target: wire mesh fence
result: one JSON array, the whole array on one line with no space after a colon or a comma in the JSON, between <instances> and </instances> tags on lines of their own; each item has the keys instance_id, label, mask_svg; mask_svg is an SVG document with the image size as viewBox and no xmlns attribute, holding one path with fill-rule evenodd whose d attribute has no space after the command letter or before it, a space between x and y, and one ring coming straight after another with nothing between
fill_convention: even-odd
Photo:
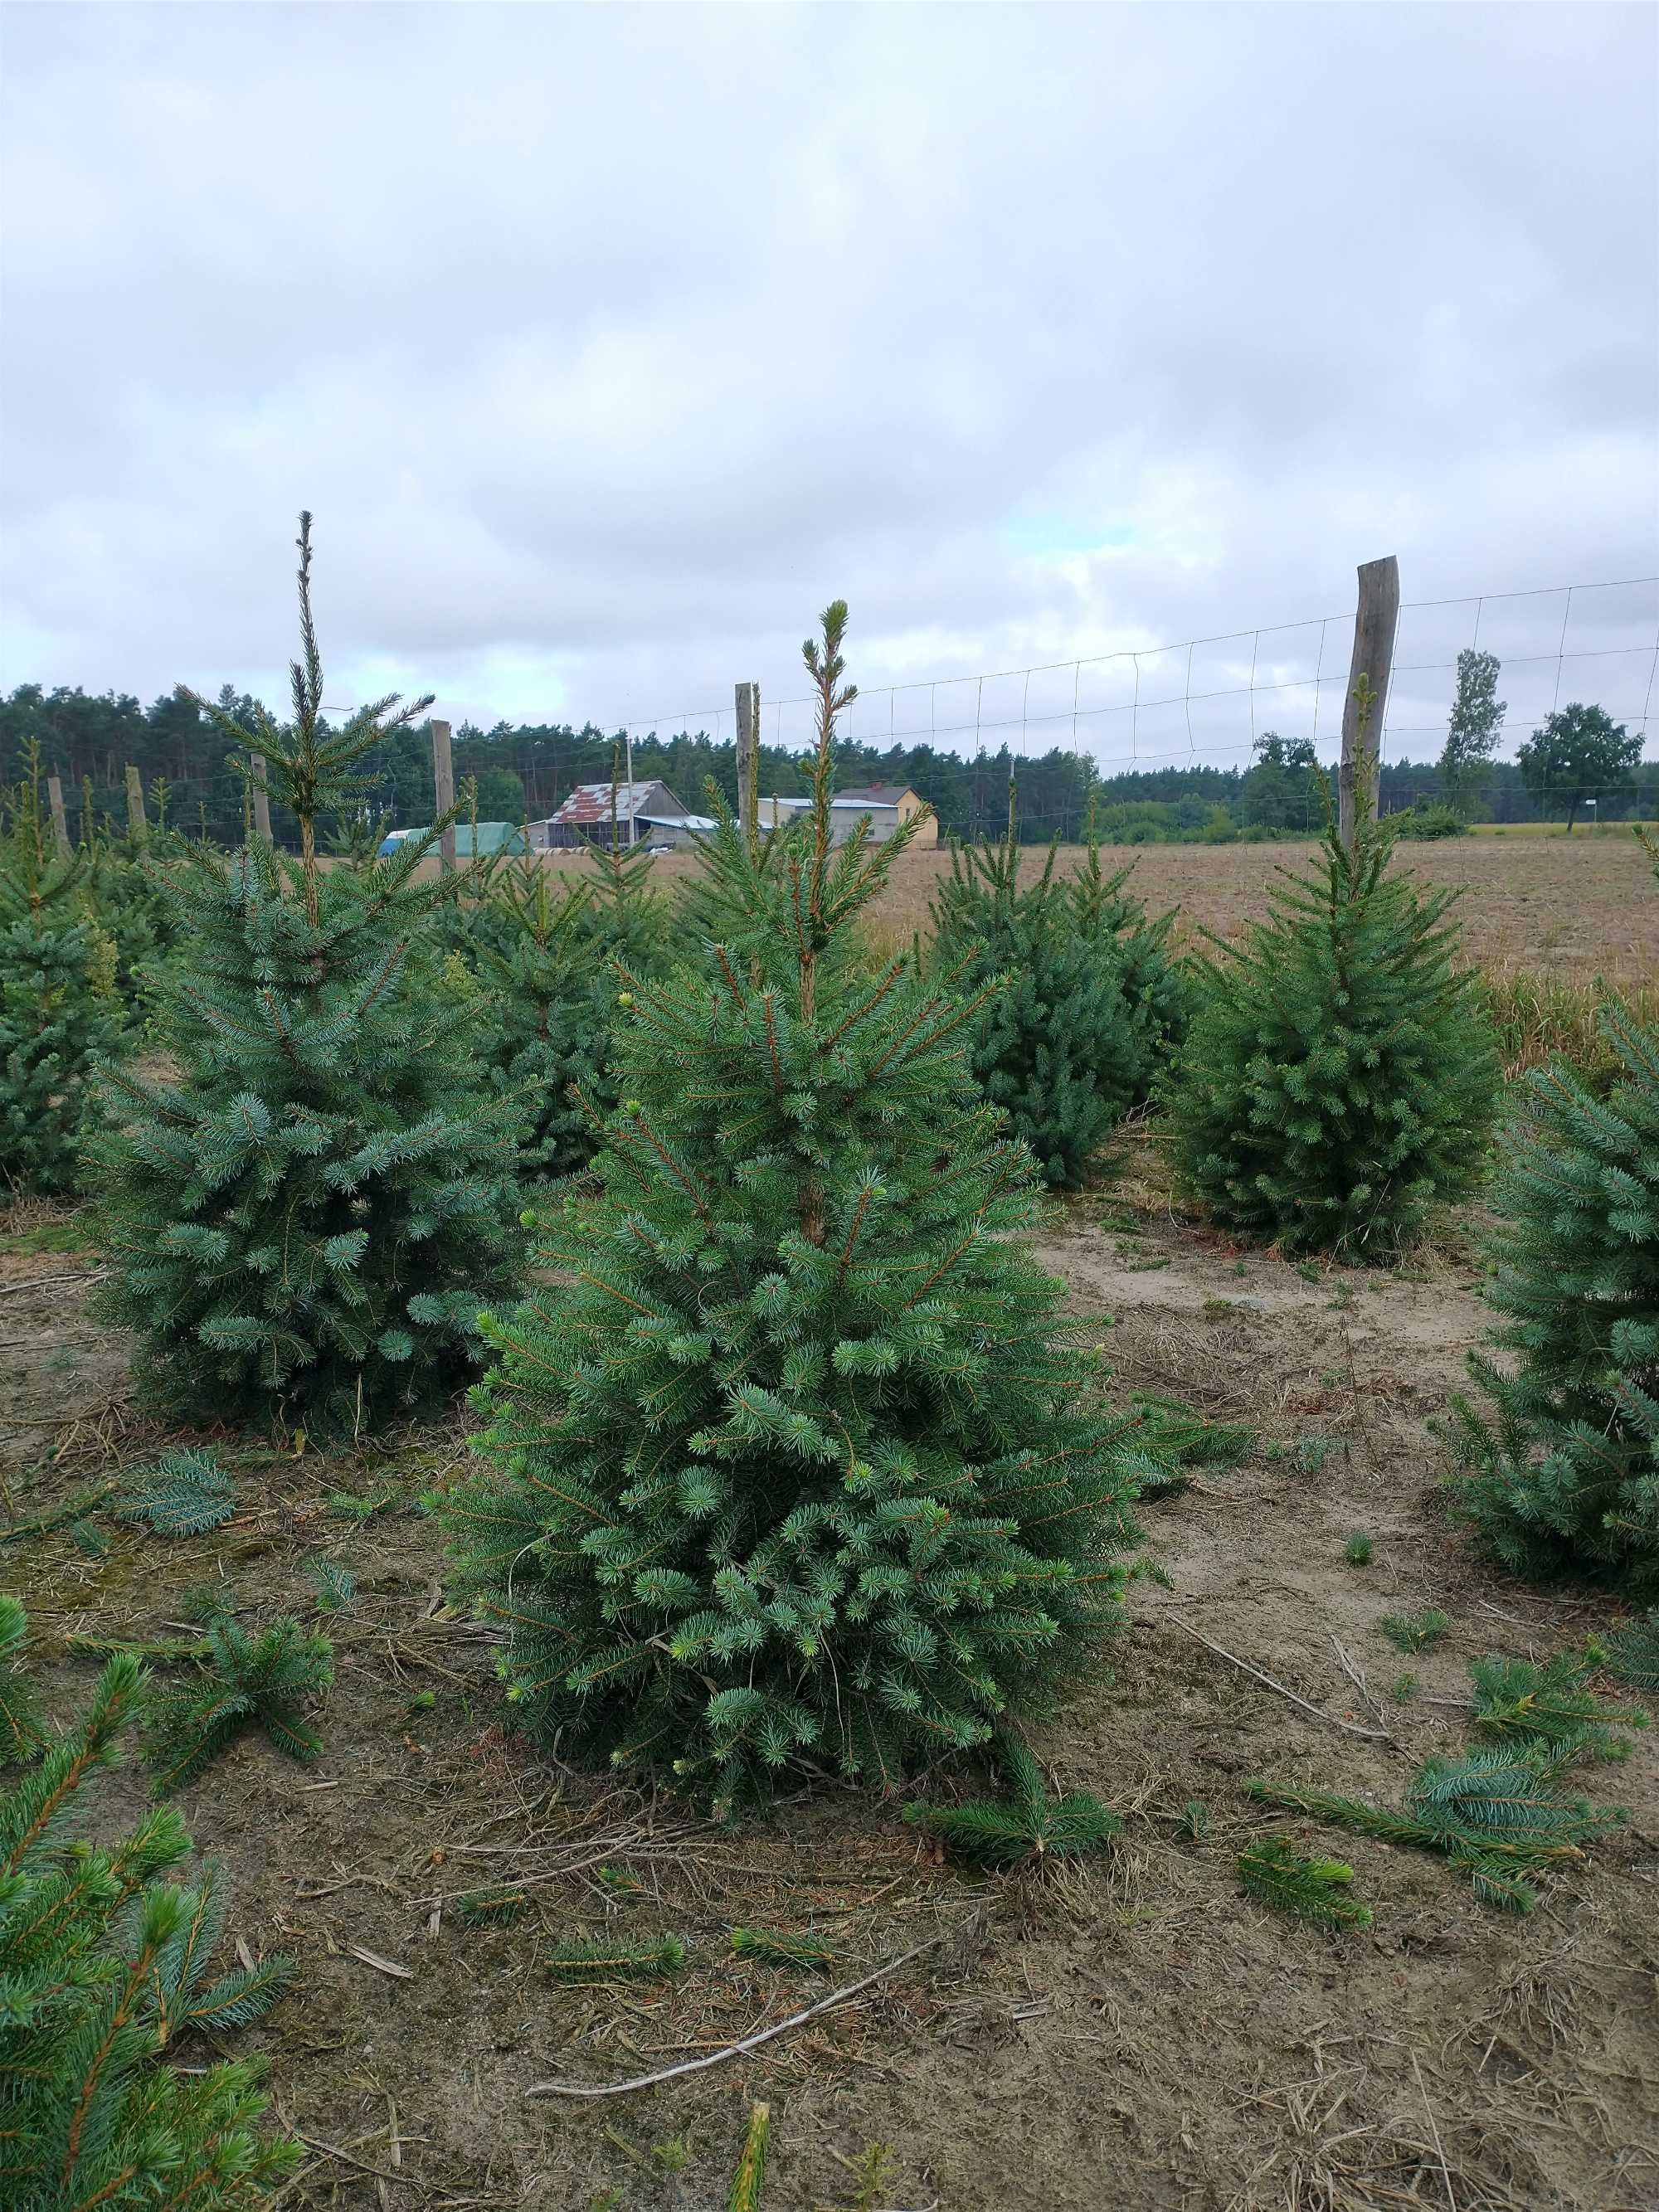
<instances>
[{"instance_id":1,"label":"wire mesh fence","mask_svg":"<svg viewBox=\"0 0 1659 2212\"><path fill-rule=\"evenodd\" d=\"M1178 806L1187 834L1206 807L1226 806L1243 821L1244 782L1264 757L1330 766L1338 759L1355 618L1352 610L1170 642L1139 641L1068 660L862 687L840 723L842 783L907 785L931 803L948 831L971 836L1004 820L1012 783L1024 835L1080 836L1088 811ZM1485 811L1501 822L1548 816L1558 793L1528 787L1512 763L1517 748L1567 703L1593 703L1642 743L1642 765L1632 778L1580 790L1590 816L1659 813L1659 575L1404 602L1379 745L1386 811L1431 795L1457 685L1458 654L1469 647L1497 656L1506 714ZM440 697L433 710L455 725L455 773L479 777L484 811L550 816L576 785L607 776L614 754L640 777L662 781L690 812L703 807L708 777L735 799L735 708L731 700L612 723L501 723L466 700ZM814 740L816 698L803 692L762 701L762 791L783 794L803 790L802 759ZM174 777L175 819L231 836L240 829L240 788L215 760L211 775ZM401 826L430 818L430 780L419 745L385 763L380 796ZM1273 799L1279 827L1316 830L1323 809L1316 781L1299 768ZM72 789L82 767L64 748L46 714L42 743ZM108 756L109 812L125 807Z\"/></svg>"}]
</instances>

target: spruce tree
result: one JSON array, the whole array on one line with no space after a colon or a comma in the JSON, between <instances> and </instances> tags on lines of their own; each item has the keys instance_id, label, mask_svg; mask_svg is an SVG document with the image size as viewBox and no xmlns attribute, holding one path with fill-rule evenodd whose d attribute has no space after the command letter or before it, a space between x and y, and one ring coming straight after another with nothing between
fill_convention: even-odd
<instances>
[{"instance_id":1,"label":"spruce tree","mask_svg":"<svg viewBox=\"0 0 1659 2212\"><path fill-rule=\"evenodd\" d=\"M1481 1354L1470 1361L1486 1408L1459 1405L1466 1472L1458 1487L1463 1504L1507 1566L1530 1577L1582 1573L1659 1589L1659 1036L1615 1000L1601 1008L1597 1026L1623 1072L1608 1098L1597 1099L1565 1061L1528 1075L1502 1151L1503 1168L1493 1200L1498 1219L1486 1296L1502 1317L1492 1341L1514 1357L1507 1370Z\"/></svg>"},{"instance_id":2,"label":"spruce tree","mask_svg":"<svg viewBox=\"0 0 1659 2212\"><path fill-rule=\"evenodd\" d=\"M322 720L323 678L310 611L310 516L301 516L299 586L303 657L293 668L294 724L282 732L262 714L252 730L208 708L246 755L263 754L269 789L293 811L301 842L297 860L253 835L231 859L196 847L168 864L171 890L188 925L186 954L158 981L157 1041L179 1071L170 1079L112 1073L112 1105L120 1121L104 1144L104 1237L112 1271L100 1299L104 1316L137 1332L139 1381L154 1401L185 1417L358 1432L442 1401L476 1365L478 1307L509 1286L514 1135L507 1109L473 1069L477 1005L440 987L421 940L423 924L447 887L414 879L442 823L383 860L320 866L315 834L319 816L358 797L357 763L430 703L380 700L331 730Z\"/></svg>"},{"instance_id":3,"label":"spruce tree","mask_svg":"<svg viewBox=\"0 0 1659 2212\"><path fill-rule=\"evenodd\" d=\"M1351 1261L1389 1261L1419 1232L1429 1206L1464 1193L1480 1172L1500 1076L1473 978L1453 966L1457 933L1445 920L1454 893L1419 891L1409 873L1393 868L1391 836L1363 811L1349 850L1328 817L1322 859L1304 874L1280 867L1266 921L1251 924L1242 944L1210 937L1215 953L1201 963L1195 1017L1166 1087L1179 1176L1222 1224L1294 1251L1322 1250Z\"/></svg>"},{"instance_id":4,"label":"spruce tree","mask_svg":"<svg viewBox=\"0 0 1659 2212\"><path fill-rule=\"evenodd\" d=\"M86 1713L0 1796L0 2201L15 2212L93 2212L99 2207L170 2212L252 2212L301 2157L299 2142L261 2134L258 2065L229 2062L175 2073L164 2058L189 2030L223 2033L258 2018L280 1993L293 1968L281 1957L209 1978L210 1963L222 1940L228 1902L222 1876L210 1865L193 1887L162 1878L188 1854L191 1842L175 1811L154 1810L125 1838L95 1845L70 1835L90 1780L109 1761L144 1689L143 1669L131 1653L108 1661ZM14 1647L22 1634L21 1607L0 1597L0 1646Z\"/></svg>"},{"instance_id":5,"label":"spruce tree","mask_svg":"<svg viewBox=\"0 0 1659 2212\"><path fill-rule=\"evenodd\" d=\"M113 945L87 910L85 858L52 853L40 804L40 763L38 745L29 741L23 783L12 795L11 818L0 848L0 1185L42 1194L74 1194L84 1182L83 1145L90 1127L94 1093L91 1079L100 1060L118 1049L120 1030Z\"/></svg>"},{"instance_id":6,"label":"spruce tree","mask_svg":"<svg viewBox=\"0 0 1659 2212\"><path fill-rule=\"evenodd\" d=\"M1030 1144L1050 1183L1077 1186L1109 1133L1150 1091L1163 1030L1155 942L1137 945L1138 968L1132 971L1118 939L1130 903L1121 897L1124 876L1103 878L1092 847L1090 872L1080 885L1056 878L1057 840L1035 880L1022 884L1014 792L1011 783L1007 830L1000 843L951 851L951 873L933 904L935 958L940 975L971 994L1002 978L976 1021L971 1052L972 1068L989 1099L1004 1111L1013 1132Z\"/></svg>"},{"instance_id":7,"label":"spruce tree","mask_svg":"<svg viewBox=\"0 0 1659 2212\"><path fill-rule=\"evenodd\" d=\"M719 1804L764 1792L793 1762L830 1767L890 1789L907 1769L988 1740L1006 1712L1042 1704L1073 1679L1116 1616L1139 1463L1098 1398L1099 1358L1058 1315L1063 1290L1019 1246L1042 1189L1032 1158L976 1092L963 1046L976 1007L931 989L902 956L872 977L845 948L914 828L875 848L862 830L832 854L830 807L847 609L835 603L804 654L820 702L811 812L757 854L727 816L703 853L735 942L714 947L710 965L651 986L618 969L620 1108L608 1123L596 1203L565 1200L539 1253L548 1279L519 1310L487 1323L499 1358L477 1394L487 1417L478 1474L436 1501L453 1544L456 1581L507 1634L501 1667L522 1722L537 1738L677 1777Z\"/></svg>"},{"instance_id":8,"label":"spruce tree","mask_svg":"<svg viewBox=\"0 0 1659 2212\"><path fill-rule=\"evenodd\" d=\"M587 871L573 881L557 877L532 853L498 872L484 908L476 954L480 978L490 994L496 1027L490 1055L495 1080L523 1120L519 1169L526 1181L562 1176L584 1168L599 1146L599 1126L617 1103L611 1039L618 1012L615 963L621 961L635 976L657 976L665 967L667 904L648 887L651 861L643 847L617 844L612 845L589 854Z\"/></svg>"}]
</instances>

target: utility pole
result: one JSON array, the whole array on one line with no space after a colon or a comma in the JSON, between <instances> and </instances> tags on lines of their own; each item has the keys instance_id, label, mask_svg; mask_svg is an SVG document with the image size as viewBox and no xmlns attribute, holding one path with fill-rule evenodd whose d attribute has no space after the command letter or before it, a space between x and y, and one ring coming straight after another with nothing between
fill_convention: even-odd
<instances>
[{"instance_id":1,"label":"utility pole","mask_svg":"<svg viewBox=\"0 0 1659 2212\"><path fill-rule=\"evenodd\" d=\"M631 848L637 840L637 822L635 801L631 740L631 732L625 729L624 735L628 798L629 844Z\"/></svg>"},{"instance_id":2,"label":"utility pole","mask_svg":"<svg viewBox=\"0 0 1659 2212\"><path fill-rule=\"evenodd\" d=\"M1358 592L1352 653L1344 705L1339 784L1339 831L1343 848L1352 851L1358 823L1377 818L1380 797L1380 753L1399 612L1399 573L1395 556L1361 564L1358 570Z\"/></svg>"},{"instance_id":3,"label":"utility pole","mask_svg":"<svg viewBox=\"0 0 1659 2212\"><path fill-rule=\"evenodd\" d=\"M751 854L757 848L759 833L758 753L760 716L760 689L757 683L737 683L735 689L736 758L738 822Z\"/></svg>"}]
</instances>

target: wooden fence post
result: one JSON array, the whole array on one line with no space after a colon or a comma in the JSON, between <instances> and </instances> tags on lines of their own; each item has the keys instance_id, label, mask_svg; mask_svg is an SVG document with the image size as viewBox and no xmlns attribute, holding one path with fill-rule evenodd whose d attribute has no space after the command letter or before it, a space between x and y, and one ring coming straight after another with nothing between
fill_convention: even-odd
<instances>
[{"instance_id":1,"label":"wooden fence post","mask_svg":"<svg viewBox=\"0 0 1659 2212\"><path fill-rule=\"evenodd\" d=\"M430 725L434 787L434 818L440 818L452 808L455 801L451 745L451 725L446 720L433 720ZM456 866L456 837L453 821L441 834L440 848L441 872L451 872Z\"/></svg>"},{"instance_id":2,"label":"wooden fence post","mask_svg":"<svg viewBox=\"0 0 1659 2212\"><path fill-rule=\"evenodd\" d=\"M265 757L256 754L251 757L254 828L257 835L269 844L272 841L268 793L264 785Z\"/></svg>"},{"instance_id":3,"label":"wooden fence post","mask_svg":"<svg viewBox=\"0 0 1659 2212\"><path fill-rule=\"evenodd\" d=\"M71 848L61 781L58 774L52 773L47 778L48 794L55 842L59 854L65 859L70 854Z\"/></svg>"},{"instance_id":4,"label":"wooden fence post","mask_svg":"<svg viewBox=\"0 0 1659 2212\"><path fill-rule=\"evenodd\" d=\"M1376 817L1380 802L1381 741L1389 691L1399 609L1399 573L1395 556L1360 564L1353 647L1343 714L1339 788L1339 831L1343 848L1352 850L1358 822Z\"/></svg>"},{"instance_id":5,"label":"wooden fence post","mask_svg":"<svg viewBox=\"0 0 1659 2212\"><path fill-rule=\"evenodd\" d=\"M128 764L125 769L125 787L130 833L136 842L142 843L147 840L148 826L141 774L137 765Z\"/></svg>"},{"instance_id":6,"label":"wooden fence post","mask_svg":"<svg viewBox=\"0 0 1659 2212\"><path fill-rule=\"evenodd\" d=\"M739 823L751 854L757 848L759 831L758 755L760 711L760 694L758 683L738 683L735 688L736 717L736 760Z\"/></svg>"}]
</instances>

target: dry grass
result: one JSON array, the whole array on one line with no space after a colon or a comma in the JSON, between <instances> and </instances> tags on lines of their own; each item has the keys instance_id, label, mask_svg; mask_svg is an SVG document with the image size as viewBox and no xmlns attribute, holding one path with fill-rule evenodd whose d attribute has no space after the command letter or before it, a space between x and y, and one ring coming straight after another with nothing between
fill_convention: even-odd
<instances>
[{"instance_id":1,"label":"dry grass","mask_svg":"<svg viewBox=\"0 0 1659 2212\"><path fill-rule=\"evenodd\" d=\"M1466 956L1495 975L1522 974L1586 987L1600 977L1621 988L1640 988L1659 973L1659 898L1649 861L1632 834L1609 830L1595 835L1474 837L1400 848L1399 861L1428 885L1455 888ZM1314 848L1304 843L1109 848L1103 857L1109 865L1133 864L1133 887L1153 914L1178 908L1177 940L1188 944L1206 929L1226 938L1263 913L1276 868L1304 869ZM908 854L896 863L890 889L871 914L872 933L882 945L903 945L930 927L929 902L949 865L945 854ZM678 854L656 861L657 879L670 886L696 871L696 856ZM580 855L547 855L545 864L560 871L584 866ZM1069 848L1060 857L1062 871L1082 864L1083 848Z\"/></svg>"}]
</instances>

